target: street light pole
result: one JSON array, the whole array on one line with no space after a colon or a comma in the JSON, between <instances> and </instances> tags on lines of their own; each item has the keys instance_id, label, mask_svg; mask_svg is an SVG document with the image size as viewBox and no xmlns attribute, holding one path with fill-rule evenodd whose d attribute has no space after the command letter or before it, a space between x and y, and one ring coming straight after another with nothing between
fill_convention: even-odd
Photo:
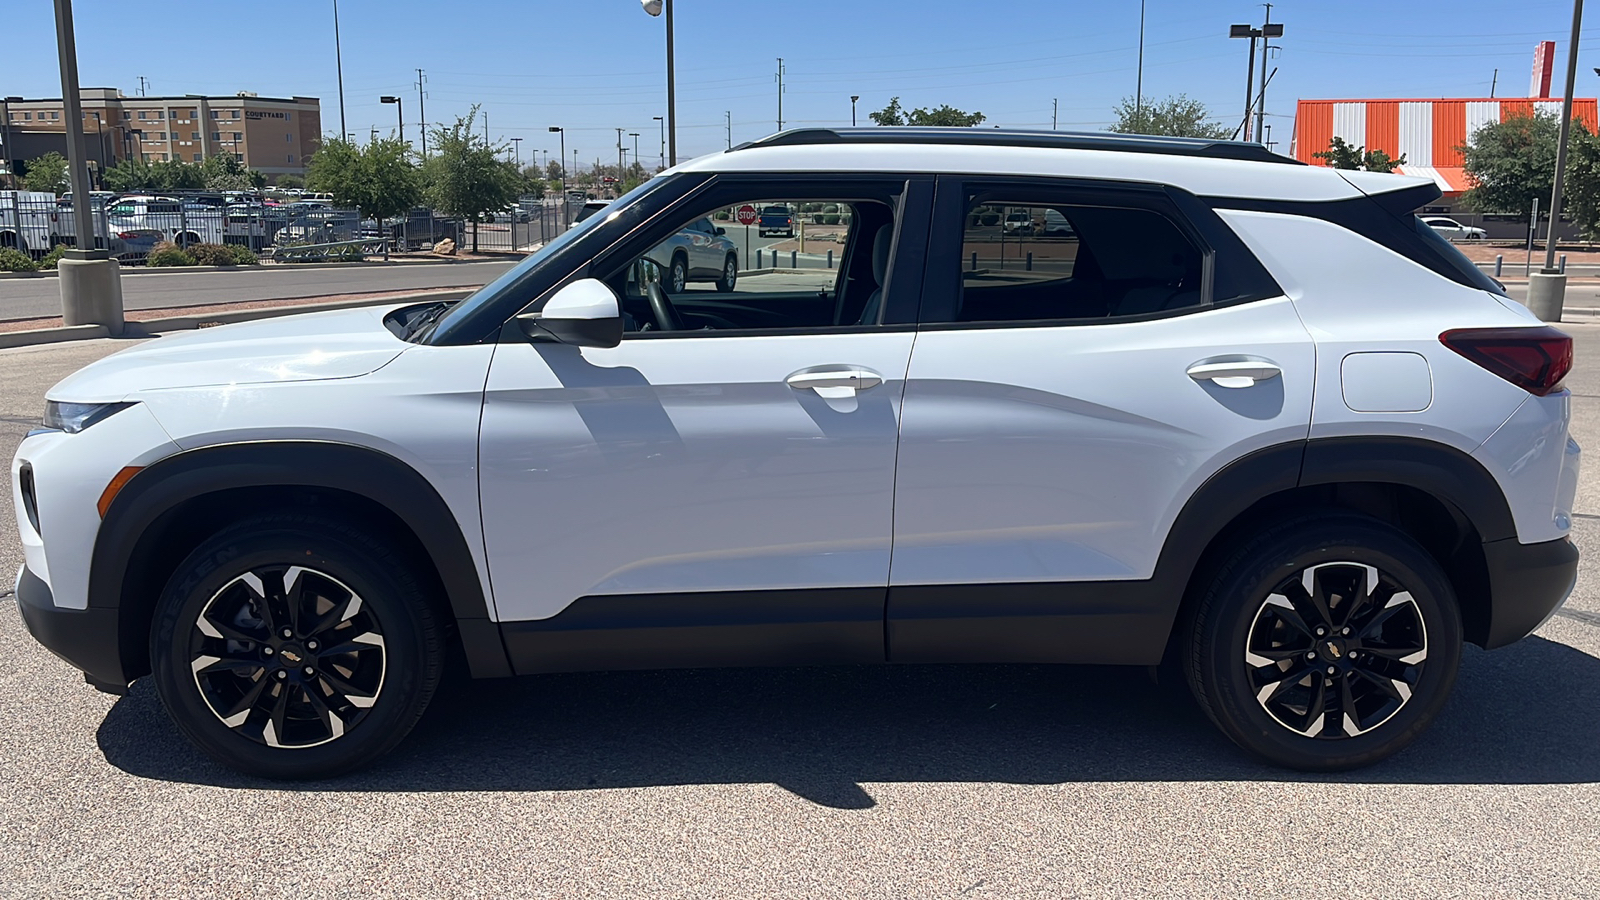
<instances>
[{"instance_id":1,"label":"street light pole","mask_svg":"<svg viewBox=\"0 0 1600 900\"><path fill-rule=\"evenodd\" d=\"M634 140L634 161L635 165L639 165L638 137L639 139L641 133L628 133Z\"/></svg>"},{"instance_id":2,"label":"street light pole","mask_svg":"<svg viewBox=\"0 0 1600 900\"><path fill-rule=\"evenodd\" d=\"M403 121L403 107L402 98L398 96L381 96L380 102L386 104L394 104L397 108L397 117L399 129L399 137L402 142L405 141Z\"/></svg>"},{"instance_id":3,"label":"street light pole","mask_svg":"<svg viewBox=\"0 0 1600 900\"><path fill-rule=\"evenodd\" d=\"M622 137L624 132L624 128L616 128L617 136L618 164L618 180L619 186L624 168L624 146L622 141Z\"/></svg>"},{"instance_id":4,"label":"street light pole","mask_svg":"<svg viewBox=\"0 0 1600 900\"><path fill-rule=\"evenodd\" d=\"M661 123L660 128L660 155L659 168L664 170L666 157L666 144L665 121L663 116L653 116L653 120Z\"/></svg>"},{"instance_id":5,"label":"street light pole","mask_svg":"<svg viewBox=\"0 0 1600 900\"><path fill-rule=\"evenodd\" d=\"M1562 114L1559 130L1556 165L1549 216L1545 262L1541 271L1530 275L1527 306L1539 319L1550 322L1559 322L1562 318L1566 278L1556 266L1557 240L1572 110L1581 28L1583 0L1574 0L1571 32Z\"/></svg>"},{"instance_id":6,"label":"street light pole","mask_svg":"<svg viewBox=\"0 0 1600 900\"><path fill-rule=\"evenodd\" d=\"M66 131L70 186L73 193L72 211L75 230L75 248L67 251L57 265L64 325L103 324L112 336L121 335L123 328L123 300L117 263L105 249L96 249L83 124L71 0L54 0Z\"/></svg>"},{"instance_id":7,"label":"street light pole","mask_svg":"<svg viewBox=\"0 0 1600 900\"><path fill-rule=\"evenodd\" d=\"M337 0L332 0L336 51L336 65L340 110L341 134L347 133L347 127L345 115L345 105L342 78L342 54L340 46Z\"/></svg>"},{"instance_id":8,"label":"street light pole","mask_svg":"<svg viewBox=\"0 0 1600 900\"><path fill-rule=\"evenodd\" d=\"M1145 0L1140 1L1140 21L1136 78L1136 102L1135 113L1136 121L1141 118L1142 106L1142 68L1145 30Z\"/></svg>"},{"instance_id":9,"label":"street light pole","mask_svg":"<svg viewBox=\"0 0 1600 900\"><path fill-rule=\"evenodd\" d=\"M852 127L856 127L857 123L857 102L859 99L859 95L851 95L852 123Z\"/></svg>"},{"instance_id":10,"label":"street light pole","mask_svg":"<svg viewBox=\"0 0 1600 900\"><path fill-rule=\"evenodd\" d=\"M561 198L562 206L566 216L568 226L570 227L571 212L566 198L567 188L569 181L565 160L565 139L564 128L556 126L549 126L548 131L552 133L560 133L561 154L559 158L561 165Z\"/></svg>"},{"instance_id":11,"label":"street light pole","mask_svg":"<svg viewBox=\"0 0 1600 900\"><path fill-rule=\"evenodd\" d=\"M1267 84L1267 76L1268 54L1271 37L1282 35L1282 25L1277 26L1276 35L1269 19L1273 3L1265 3L1266 14L1262 29L1261 48L1261 62L1259 74L1260 86L1257 95L1258 107L1255 130L1258 140L1264 135L1265 95Z\"/></svg>"},{"instance_id":12,"label":"street light pole","mask_svg":"<svg viewBox=\"0 0 1600 900\"><path fill-rule=\"evenodd\" d=\"M666 50L667 105L665 126L670 165L675 166L677 162L676 145L675 90L673 8L675 4L669 0L641 0L642 7L650 16L665 16Z\"/></svg>"}]
</instances>

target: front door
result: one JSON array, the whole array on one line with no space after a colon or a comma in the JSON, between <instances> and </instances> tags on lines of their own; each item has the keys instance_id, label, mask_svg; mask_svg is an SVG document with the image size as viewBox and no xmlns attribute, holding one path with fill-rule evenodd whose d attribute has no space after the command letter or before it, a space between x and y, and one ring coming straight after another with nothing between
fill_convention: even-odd
<instances>
[{"instance_id":1,"label":"front door","mask_svg":"<svg viewBox=\"0 0 1600 900\"><path fill-rule=\"evenodd\" d=\"M590 274L608 282L621 297L628 331L619 347L600 349L502 339L490 369L481 424L480 473L485 539L496 609L518 672L592 667L882 661L882 612L889 573L895 458L903 381L915 335L910 322L861 321L872 294L913 291L920 276L926 216L897 231L899 195L840 197L855 206L849 222L828 228L840 265L741 275L735 285L690 282L682 292L649 291L636 275L636 257L656 255L688 224L736 205L786 195L770 185L723 196L716 186L693 206L667 212L634 236L635 249L596 261ZM911 276L895 287L901 268L889 256L890 236L908 248ZM876 279L871 251L882 228L888 231Z\"/></svg>"}]
</instances>

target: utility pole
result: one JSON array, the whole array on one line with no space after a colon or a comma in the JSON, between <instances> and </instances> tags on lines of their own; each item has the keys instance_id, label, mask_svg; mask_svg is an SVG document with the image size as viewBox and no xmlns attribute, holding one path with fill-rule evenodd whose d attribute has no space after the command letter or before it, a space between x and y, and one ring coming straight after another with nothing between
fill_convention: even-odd
<instances>
[{"instance_id":1,"label":"utility pole","mask_svg":"<svg viewBox=\"0 0 1600 900\"><path fill-rule=\"evenodd\" d=\"M1491 83L1490 99L1494 99L1497 85L1498 74L1498 70L1496 67L1493 72Z\"/></svg>"},{"instance_id":2,"label":"utility pole","mask_svg":"<svg viewBox=\"0 0 1600 900\"><path fill-rule=\"evenodd\" d=\"M859 99L859 95L851 95L852 128L857 126L857 102Z\"/></svg>"},{"instance_id":3,"label":"utility pole","mask_svg":"<svg viewBox=\"0 0 1600 900\"><path fill-rule=\"evenodd\" d=\"M112 336L121 335L124 326L123 301L118 263L110 257L108 250L96 248L80 91L71 0L54 0L64 110L69 182L73 195L74 246L58 263L63 319L65 325L103 324Z\"/></svg>"},{"instance_id":4,"label":"utility pole","mask_svg":"<svg viewBox=\"0 0 1600 900\"><path fill-rule=\"evenodd\" d=\"M1135 112L1137 121L1141 118L1142 106L1142 70L1145 24L1145 0L1140 1L1140 23L1138 47L1138 56L1136 80L1136 105Z\"/></svg>"},{"instance_id":5,"label":"utility pole","mask_svg":"<svg viewBox=\"0 0 1600 900\"><path fill-rule=\"evenodd\" d=\"M513 156L515 165L519 172L521 171L520 152L520 142L523 138L515 136L510 139L513 146Z\"/></svg>"},{"instance_id":6,"label":"utility pole","mask_svg":"<svg viewBox=\"0 0 1600 900\"><path fill-rule=\"evenodd\" d=\"M418 79L415 85L418 93L418 102L421 136L421 152L423 157L427 158L427 141L425 109L423 103L425 95L424 86L426 80L423 68L417 68Z\"/></svg>"},{"instance_id":7,"label":"utility pole","mask_svg":"<svg viewBox=\"0 0 1600 900\"><path fill-rule=\"evenodd\" d=\"M784 92L783 77L785 73L785 69L782 58L777 58L777 72L776 76L777 86L777 130L781 132L783 128L782 97Z\"/></svg>"},{"instance_id":8,"label":"utility pole","mask_svg":"<svg viewBox=\"0 0 1600 900\"><path fill-rule=\"evenodd\" d=\"M638 146L638 138L640 137L640 133L628 133L634 140L634 161L635 165L640 165Z\"/></svg>"},{"instance_id":9,"label":"utility pole","mask_svg":"<svg viewBox=\"0 0 1600 900\"><path fill-rule=\"evenodd\" d=\"M1574 0L1571 33L1562 114L1559 131L1555 174L1549 216L1545 262L1541 272L1530 275L1527 306L1539 318L1548 322L1561 322L1566 282L1566 277L1556 267L1557 242L1561 204L1579 49L1583 0Z\"/></svg>"},{"instance_id":10,"label":"utility pole","mask_svg":"<svg viewBox=\"0 0 1600 900\"><path fill-rule=\"evenodd\" d=\"M489 121L487 111L484 111L484 137L485 135L486 147L489 143Z\"/></svg>"},{"instance_id":11,"label":"utility pole","mask_svg":"<svg viewBox=\"0 0 1600 900\"><path fill-rule=\"evenodd\" d=\"M1259 76L1261 80L1257 98L1259 103L1256 120L1256 132L1258 136L1264 134L1264 121L1266 105L1267 70L1269 45L1272 34L1270 15L1273 4L1269 2L1264 4L1266 11L1265 20L1262 28L1261 51L1261 64ZM1281 25L1278 30L1278 35L1282 32Z\"/></svg>"},{"instance_id":12,"label":"utility pole","mask_svg":"<svg viewBox=\"0 0 1600 900\"><path fill-rule=\"evenodd\" d=\"M139 92L141 97L146 96L146 91L148 84L148 80L142 75L137 77L140 83Z\"/></svg>"},{"instance_id":13,"label":"utility pole","mask_svg":"<svg viewBox=\"0 0 1600 900\"><path fill-rule=\"evenodd\" d=\"M1058 104L1058 98L1052 100L1052 131L1057 130Z\"/></svg>"},{"instance_id":14,"label":"utility pole","mask_svg":"<svg viewBox=\"0 0 1600 900\"><path fill-rule=\"evenodd\" d=\"M333 16L336 56L336 69L338 84L341 131L341 135L347 135L348 131L346 122L345 103L342 78L342 53L340 43L337 0L332 0Z\"/></svg>"},{"instance_id":15,"label":"utility pole","mask_svg":"<svg viewBox=\"0 0 1600 900\"><path fill-rule=\"evenodd\" d=\"M617 136L618 168L618 174L619 184L624 170L624 146L622 141L622 137L624 132L624 128L616 128Z\"/></svg>"},{"instance_id":16,"label":"utility pole","mask_svg":"<svg viewBox=\"0 0 1600 900\"><path fill-rule=\"evenodd\" d=\"M652 119L661 123L660 127L661 141L659 169L665 169L666 165L666 134L664 117L660 116L651 117Z\"/></svg>"},{"instance_id":17,"label":"utility pole","mask_svg":"<svg viewBox=\"0 0 1600 900\"><path fill-rule=\"evenodd\" d=\"M727 140L727 148L731 150L731 111L725 111L725 117Z\"/></svg>"}]
</instances>

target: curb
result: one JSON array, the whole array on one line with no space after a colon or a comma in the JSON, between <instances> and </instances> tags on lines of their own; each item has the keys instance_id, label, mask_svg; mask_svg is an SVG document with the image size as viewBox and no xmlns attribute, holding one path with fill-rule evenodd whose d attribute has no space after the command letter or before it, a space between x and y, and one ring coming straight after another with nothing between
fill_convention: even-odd
<instances>
[{"instance_id":1,"label":"curb","mask_svg":"<svg viewBox=\"0 0 1600 900\"><path fill-rule=\"evenodd\" d=\"M405 266L437 264L466 265L482 263L504 262L510 259L520 259L525 254L507 254L500 257L476 259L463 259L447 257L424 259L393 259L386 262L382 260L314 263L276 263L236 266L132 267L122 267L119 272L121 277L177 273L199 273L257 271L281 269L298 271L303 270L352 267ZM0 272L0 281L14 279L40 279L57 277L57 270L31 272Z\"/></svg>"},{"instance_id":2,"label":"curb","mask_svg":"<svg viewBox=\"0 0 1600 900\"><path fill-rule=\"evenodd\" d=\"M224 311L208 314L127 321L120 337L129 338L151 337L167 331L188 330L282 316L382 305L401 305L459 299L477 289L460 288L404 295L307 304ZM103 325L77 325L13 332L0 332L0 349L111 337L109 329Z\"/></svg>"}]
</instances>

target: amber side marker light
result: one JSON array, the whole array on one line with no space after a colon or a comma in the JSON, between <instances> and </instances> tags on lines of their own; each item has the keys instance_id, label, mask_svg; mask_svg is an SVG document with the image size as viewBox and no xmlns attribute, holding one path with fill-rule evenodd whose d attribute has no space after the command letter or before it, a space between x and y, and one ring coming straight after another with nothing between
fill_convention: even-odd
<instances>
[{"instance_id":1,"label":"amber side marker light","mask_svg":"<svg viewBox=\"0 0 1600 900\"><path fill-rule=\"evenodd\" d=\"M103 520L117 495L132 478L142 471L143 467L128 466L123 468L116 473L103 491L97 503L99 515Z\"/></svg>"}]
</instances>

